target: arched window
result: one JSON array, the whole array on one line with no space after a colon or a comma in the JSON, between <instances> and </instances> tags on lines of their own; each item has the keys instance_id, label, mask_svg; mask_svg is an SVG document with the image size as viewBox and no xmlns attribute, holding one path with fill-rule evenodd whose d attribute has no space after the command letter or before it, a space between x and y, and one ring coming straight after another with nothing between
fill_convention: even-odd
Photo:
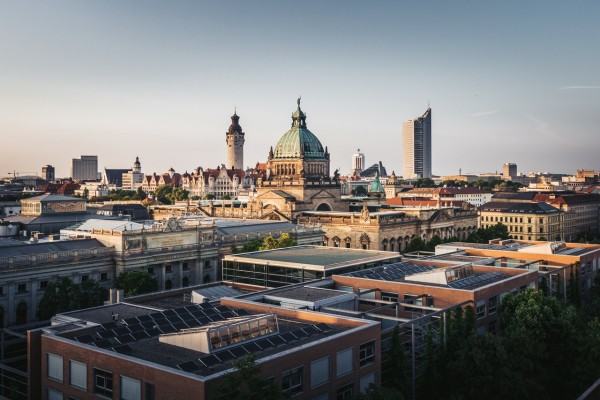
<instances>
[{"instance_id":1,"label":"arched window","mask_svg":"<svg viewBox=\"0 0 600 400\"><path fill-rule=\"evenodd\" d=\"M168 290L172 289L172 282L171 280L167 280L166 282L165 280L165 290Z\"/></svg>"},{"instance_id":2,"label":"arched window","mask_svg":"<svg viewBox=\"0 0 600 400\"><path fill-rule=\"evenodd\" d=\"M182 282L182 286L185 287L189 286L189 279L186 275L184 278L183 276Z\"/></svg>"}]
</instances>

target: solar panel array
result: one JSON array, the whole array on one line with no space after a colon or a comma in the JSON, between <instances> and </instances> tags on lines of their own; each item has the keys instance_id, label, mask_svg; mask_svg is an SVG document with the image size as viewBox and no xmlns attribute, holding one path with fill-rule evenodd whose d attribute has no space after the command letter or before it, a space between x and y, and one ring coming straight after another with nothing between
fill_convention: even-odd
<instances>
[{"instance_id":1,"label":"solar panel array","mask_svg":"<svg viewBox=\"0 0 600 400\"><path fill-rule=\"evenodd\" d=\"M316 334L324 333L326 334L332 331L331 327L323 322L318 324L309 326L280 334L277 334L254 341L241 344L237 346L215 352L197 359L176 365L178 368L186 372L195 373L204 376L212 374L215 366L222 364L235 359L242 358L250 354L274 348L306 338Z\"/></svg>"},{"instance_id":2,"label":"solar panel array","mask_svg":"<svg viewBox=\"0 0 600 400\"><path fill-rule=\"evenodd\" d=\"M345 274L347 276L386 281L402 281L407 276L422 272L433 270L436 267L413 264L408 262L398 262L390 264L358 271L356 271Z\"/></svg>"},{"instance_id":3,"label":"solar panel array","mask_svg":"<svg viewBox=\"0 0 600 400\"><path fill-rule=\"evenodd\" d=\"M248 311L232 309L226 306L216 306L206 303L188 306L125 319L118 322L111 321L103 324L92 334L81 335L74 339L79 342L96 346L100 348L111 349L120 353L129 352L127 344L140 340L164 334L177 332L182 329L194 328L235 317L248 315Z\"/></svg>"},{"instance_id":4,"label":"solar panel array","mask_svg":"<svg viewBox=\"0 0 600 400\"><path fill-rule=\"evenodd\" d=\"M469 287L475 286L479 286L485 283L497 280L504 277L504 274L497 272L488 272L490 273L485 273L454 281L448 284L449 287L459 289L463 289Z\"/></svg>"},{"instance_id":5,"label":"solar panel array","mask_svg":"<svg viewBox=\"0 0 600 400\"><path fill-rule=\"evenodd\" d=\"M104 349L109 349L121 354L127 354L134 351L129 344L134 342L163 334L176 332L182 329L195 328L230 318L249 315L246 310L232 308L225 306L214 306L207 303L203 303L125 319L119 322L111 321L100 325L94 333L74 337L78 342L95 346ZM320 323L280 334L277 334L254 341L241 344L210 354L198 359L178 364L178 368L184 371L207 375L212 373L211 368L235 359L242 358L249 354L284 345L321 333L327 334L333 329L324 323Z\"/></svg>"}]
</instances>

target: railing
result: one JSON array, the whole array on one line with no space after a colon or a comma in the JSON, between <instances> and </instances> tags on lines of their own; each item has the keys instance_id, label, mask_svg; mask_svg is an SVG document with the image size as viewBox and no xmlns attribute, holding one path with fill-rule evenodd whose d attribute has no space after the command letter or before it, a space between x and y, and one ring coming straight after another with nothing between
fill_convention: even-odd
<instances>
[{"instance_id":1,"label":"railing","mask_svg":"<svg viewBox=\"0 0 600 400\"><path fill-rule=\"evenodd\" d=\"M86 259L90 259L113 254L115 249L111 247L109 248L104 248L68 251L22 256L18 256L2 258L0 260L0 268L19 266L37 265L43 263L55 264L60 262L71 261L76 261Z\"/></svg>"}]
</instances>

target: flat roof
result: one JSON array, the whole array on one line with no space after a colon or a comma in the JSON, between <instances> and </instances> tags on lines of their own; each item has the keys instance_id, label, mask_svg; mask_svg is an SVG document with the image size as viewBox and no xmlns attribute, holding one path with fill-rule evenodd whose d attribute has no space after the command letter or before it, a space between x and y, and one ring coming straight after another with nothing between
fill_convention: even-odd
<instances>
[{"instance_id":1,"label":"flat roof","mask_svg":"<svg viewBox=\"0 0 600 400\"><path fill-rule=\"evenodd\" d=\"M94 322L100 325L92 326L78 326L72 322L66 325L75 329L65 331L58 326L49 328L45 331L75 342L80 346L98 350L112 352L174 369L179 372L191 373L201 378L220 373L233 367L233 361L246 357L249 354L254 354L257 360L287 352L305 344L325 339L334 334L350 330L354 328L322 323L314 323L285 317L277 316L279 331L271 335L245 341L208 353L161 342L158 340L161 334L175 333L185 329L202 327L230 319L254 315L246 310L206 303L200 304L189 304L184 307L159 311L129 304L122 303L115 305L72 313L61 314L71 317ZM117 310L119 314L119 321L112 321L112 315Z\"/></svg>"},{"instance_id":2,"label":"flat roof","mask_svg":"<svg viewBox=\"0 0 600 400\"><path fill-rule=\"evenodd\" d=\"M299 264L322 267L326 269L331 268L380 261L396 259L401 257L399 253L392 252L319 246L310 246L306 245L246 253L225 256L224 260L232 261L234 260L244 262L257 262L282 265L283 264Z\"/></svg>"},{"instance_id":3,"label":"flat roof","mask_svg":"<svg viewBox=\"0 0 600 400\"><path fill-rule=\"evenodd\" d=\"M348 293L339 290L307 286L293 286L291 287L283 287L275 290L264 292L258 292L264 296L275 297L285 299L305 301L314 302L322 300L334 298L342 296L347 296Z\"/></svg>"}]
</instances>

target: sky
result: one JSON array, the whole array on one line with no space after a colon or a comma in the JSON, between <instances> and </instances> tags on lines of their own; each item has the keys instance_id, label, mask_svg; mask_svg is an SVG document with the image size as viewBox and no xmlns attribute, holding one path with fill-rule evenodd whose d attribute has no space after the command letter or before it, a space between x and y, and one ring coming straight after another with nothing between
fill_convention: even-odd
<instances>
[{"instance_id":1,"label":"sky","mask_svg":"<svg viewBox=\"0 0 600 400\"><path fill-rule=\"evenodd\" d=\"M516 162L520 172L541 171L572 173L581 168L600 169L598 150L600 146L600 3L596 1L327 1L151 1L0 1L0 177L10 172L40 174L42 165L55 165L57 177L69 176L70 160L84 154L98 155L100 168L129 168L139 155L143 172L190 171L196 167L213 168L226 161L225 134L235 107L245 134L244 164L250 166L266 161L269 150L289 128L299 95L309 128L331 152L331 168L349 174L352 156L359 147L369 165L380 160L389 172L402 173L402 122L420 116L430 104L432 111L432 170L436 175L501 171L504 162Z\"/></svg>"}]
</instances>

